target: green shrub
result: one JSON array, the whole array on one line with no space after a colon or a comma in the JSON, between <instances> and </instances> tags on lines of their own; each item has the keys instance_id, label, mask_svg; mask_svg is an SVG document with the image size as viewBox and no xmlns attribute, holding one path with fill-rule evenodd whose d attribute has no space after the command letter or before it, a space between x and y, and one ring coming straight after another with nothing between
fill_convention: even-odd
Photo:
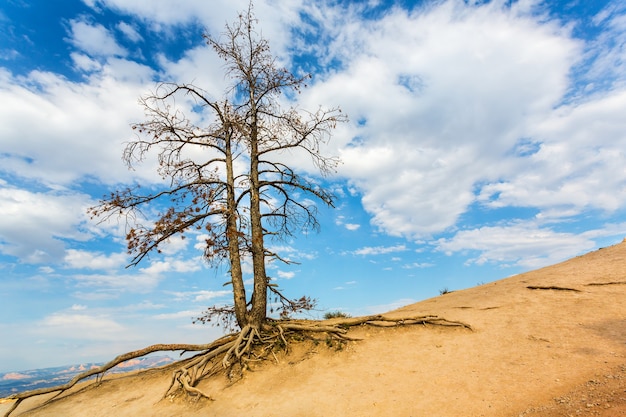
<instances>
[{"instance_id":1,"label":"green shrub","mask_svg":"<svg viewBox=\"0 0 626 417\"><path fill-rule=\"evenodd\" d=\"M341 311L332 311L330 312L325 313L324 318L326 320L337 318L349 318L352 316L348 314Z\"/></svg>"}]
</instances>

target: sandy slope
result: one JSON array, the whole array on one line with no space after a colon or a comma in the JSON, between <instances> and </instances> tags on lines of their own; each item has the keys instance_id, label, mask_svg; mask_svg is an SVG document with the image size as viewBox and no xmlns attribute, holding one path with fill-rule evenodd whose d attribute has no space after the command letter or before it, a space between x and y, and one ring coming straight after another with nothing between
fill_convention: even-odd
<instances>
[{"instance_id":1,"label":"sandy slope","mask_svg":"<svg viewBox=\"0 0 626 417\"><path fill-rule=\"evenodd\" d=\"M242 416L511 416L626 416L626 242L556 265L471 289L451 293L408 306L390 313L397 316L431 314L470 324L475 330L421 326L392 329L358 328L350 334L364 339L337 351L322 344L297 346L289 357L278 357L280 364L264 363L236 384L228 385L224 378L205 382L199 386L214 396L215 400L159 399L168 385L170 370L158 370L108 379L98 386L91 385L68 397L57 399L42 407L35 406L41 399L24 403L14 414L26 416ZM9 404L0 404L0 411L4 411Z\"/></svg>"}]
</instances>

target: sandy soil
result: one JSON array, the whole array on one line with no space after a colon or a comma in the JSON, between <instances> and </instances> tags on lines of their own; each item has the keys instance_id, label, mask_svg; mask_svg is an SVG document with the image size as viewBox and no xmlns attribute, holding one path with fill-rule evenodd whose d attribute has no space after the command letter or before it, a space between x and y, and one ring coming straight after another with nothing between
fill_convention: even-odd
<instances>
[{"instance_id":1,"label":"sandy soil","mask_svg":"<svg viewBox=\"0 0 626 417\"><path fill-rule=\"evenodd\" d=\"M279 363L265 361L232 385L224 376L201 382L200 388L214 396L214 401L177 398L160 399L169 383L170 370L164 369L106 378L100 385L90 384L41 406L44 397L25 401L13 415L30 416L217 416L224 417L245 415L249 417L292 416L497 416L526 417L587 416L626 417L626 243L620 243L556 265L470 289L450 293L390 312L390 316L431 314L471 324L473 330L427 326L392 328L359 327L349 333L364 340L349 343L340 350L321 344L302 343L295 346L290 355L277 357ZM0 413L6 410L11 403L1 403Z\"/></svg>"}]
</instances>

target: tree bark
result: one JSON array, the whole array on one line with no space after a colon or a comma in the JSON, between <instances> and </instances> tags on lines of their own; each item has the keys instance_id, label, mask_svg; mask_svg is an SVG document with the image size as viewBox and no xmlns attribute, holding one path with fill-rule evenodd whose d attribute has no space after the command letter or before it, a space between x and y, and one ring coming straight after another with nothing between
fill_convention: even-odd
<instances>
[{"instance_id":1,"label":"tree bark","mask_svg":"<svg viewBox=\"0 0 626 417\"><path fill-rule=\"evenodd\" d=\"M267 313L267 279L265 265L265 256L264 235L261 212L261 204L259 170L259 142L258 109L256 108L255 85L251 79L250 87L251 120L249 144L250 148L250 211L251 233L251 248L254 276L254 288L248 320L248 324L256 328L260 328L265 321Z\"/></svg>"},{"instance_id":2,"label":"tree bark","mask_svg":"<svg viewBox=\"0 0 626 417\"><path fill-rule=\"evenodd\" d=\"M236 201L233 162L233 154L232 131L229 126L225 136L225 157L226 163L227 185L226 232L229 254L231 282L233 290L234 308L237 323L241 329L247 324L246 314L247 312L247 302L245 289L243 280L240 253L240 244L237 215L238 216Z\"/></svg>"}]
</instances>

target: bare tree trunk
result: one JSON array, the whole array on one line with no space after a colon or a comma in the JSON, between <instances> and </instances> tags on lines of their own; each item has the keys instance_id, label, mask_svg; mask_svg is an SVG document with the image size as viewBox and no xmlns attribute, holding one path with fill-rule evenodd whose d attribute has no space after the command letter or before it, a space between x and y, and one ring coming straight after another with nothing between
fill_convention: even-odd
<instances>
[{"instance_id":1,"label":"bare tree trunk","mask_svg":"<svg viewBox=\"0 0 626 417\"><path fill-rule=\"evenodd\" d=\"M267 311L267 279L265 265L265 257L264 234L261 217L261 204L259 170L259 164L258 121L256 112L254 92L251 90L252 118L252 123L250 133L250 209L251 235L251 248L254 276L254 289L252 297L252 304L248 319L248 325L259 328L266 319Z\"/></svg>"},{"instance_id":2,"label":"bare tree trunk","mask_svg":"<svg viewBox=\"0 0 626 417\"><path fill-rule=\"evenodd\" d=\"M238 224L238 213L236 209L235 183L234 178L232 143L232 131L226 133L225 153L227 182L227 198L226 233L228 244L230 267L230 272L234 301L234 307L237 323L241 329L247 324L247 303L245 290L242 273Z\"/></svg>"}]
</instances>

